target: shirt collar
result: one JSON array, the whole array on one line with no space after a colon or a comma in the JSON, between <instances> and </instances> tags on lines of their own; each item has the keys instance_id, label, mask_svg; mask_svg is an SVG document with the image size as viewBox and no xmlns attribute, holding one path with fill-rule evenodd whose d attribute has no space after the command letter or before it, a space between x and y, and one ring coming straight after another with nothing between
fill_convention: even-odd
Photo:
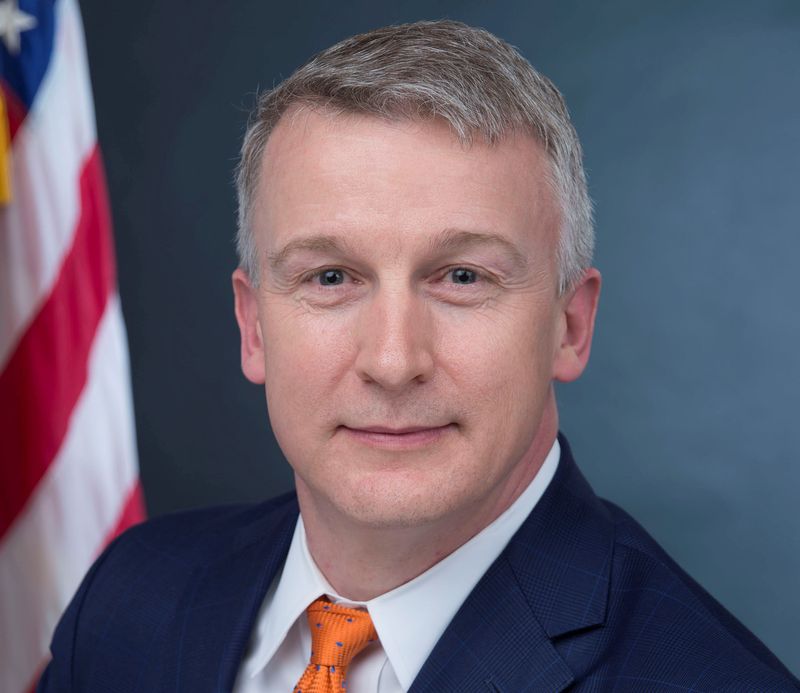
<instances>
[{"instance_id":1,"label":"shirt collar","mask_svg":"<svg viewBox=\"0 0 800 693\"><path fill-rule=\"evenodd\" d=\"M439 639L458 610L482 576L496 559L536 505L554 476L560 455L560 445L556 439L535 478L511 506L489 525L459 548L416 578L367 602L354 602L338 595L317 567L309 551L302 517L298 518L289 552L280 577L275 581L262 606L253 640L257 649L248 660L244 676L254 676L266 666L285 638L289 630L304 613L309 604L324 593L334 601L367 608L377 631L381 645L403 689L408 690ZM421 629L417 621L419 614L425 614L425 626Z\"/></svg>"},{"instance_id":2,"label":"shirt collar","mask_svg":"<svg viewBox=\"0 0 800 693\"><path fill-rule=\"evenodd\" d=\"M560 446L556 440L535 478L512 505L489 525L454 552L416 578L368 602L367 606L383 647L403 689L408 690L439 639L476 584L496 559L533 509L554 475L560 454ZM424 627L420 627L418 620L422 613L425 619Z\"/></svg>"},{"instance_id":3,"label":"shirt collar","mask_svg":"<svg viewBox=\"0 0 800 693\"><path fill-rule=\"evenodd\" d=\"M262 670L272 658L298 618L303 615L310 603L326 592L329 586L311 558L307 548L302 518L298 517L289 551L280 576L275 579L262 604L256 623L256 628L251 641L256 649L247 657L242 674L248 678L255 676Z\"/></svg>"}]
</instances>

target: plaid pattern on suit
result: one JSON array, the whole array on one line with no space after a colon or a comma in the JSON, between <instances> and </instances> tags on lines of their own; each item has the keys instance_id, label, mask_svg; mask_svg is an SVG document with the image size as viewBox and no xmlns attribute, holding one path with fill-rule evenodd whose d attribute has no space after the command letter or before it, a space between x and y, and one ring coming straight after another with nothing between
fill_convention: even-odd
<instances>
[{"instance_id":1,"label":"plaid pattern on suit","mask_svg":"<svg viewBox=\"0 0 800 693\"><path fill-rule=\"evenodd\" d=\"M537 506L464 603L414 682L410 693L506 693L576 691L798 691L800 684L751 633L678 567L635 521L614 505L598 499L576 467L566 440L561 436L562 455L556 475ZM188 512L152 520L122 535L96 562L64 615L51 643L54 658L39 683L39 693L227 692L231 690L263 597L287 555L298 510L293 494L263 504Z\"/></svg>"}]
</instances>

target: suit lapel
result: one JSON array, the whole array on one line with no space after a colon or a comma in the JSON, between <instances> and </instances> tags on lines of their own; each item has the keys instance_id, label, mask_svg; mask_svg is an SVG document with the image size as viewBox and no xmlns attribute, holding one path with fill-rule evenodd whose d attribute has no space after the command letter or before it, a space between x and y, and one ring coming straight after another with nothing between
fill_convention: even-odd
<instances>
[{"instance_id":1,"label":"suit lapel","mask_svg":"<svg viewBox=\"0 0 800 693\"><path fill-rule=\"evenodd\" d=\"M566 439L560 438L562 452L557 473L539 503L467 599L435 647L410 689L410 693L450 691L492 693L515 693L520 690L559 692L576 678L562 649L552 639L604 623L614 531L606 512L574 464ZM268 512L261 520L240 531L228 550L195 572L183 594L174 627L175 669L163 689L180 693L224 693L231 692L263 598L287 555L298 512L295 501Z\"/></svg>"},{"instance_id":2,"label":"suit lapel","mask_svg":"<svg viewBox=\"0 0 800 693\"><path fill-rule=\"evenodd\" d=\"M574 680L574 673L568 663L569 650L560 650L552 640L574 631L601 625L605 618L613 544L613 525L605 510L575 465L566 439L560 437L561 457L556 475L536 507L467 599L429 657L409 693L423 693L446 690L515 693L520 690L559 692Z\"/></svg>"},{"instance_id":3,"label":"suit lapel","mask_svg":"<svg viewBox=\"0 0 800 693\"><path fill-rule=\"evenodd\" d=\"M240 531L228 550L195 573L186 590L176 620L175 679L164 689L181 693L228 692L232 689L261 604L273 579L280 569L288 552L298 512L296 502L291 502L267 514L263 519Z\"/></svg>"},{"instance_id":4,"label":"suit lapel","mask_svg":"<svg viewBox=\"0 0 800 693\"><path fill-rule=\"evenodd\" d=\"M558 692L572 681L572 673L558 654L543 628L537 623L524 594L517 584L511 565L502 555L482 578L439 641L414 682L409 693L441 691L514 693L524 690Z\"/></svg>"}]
</instances>

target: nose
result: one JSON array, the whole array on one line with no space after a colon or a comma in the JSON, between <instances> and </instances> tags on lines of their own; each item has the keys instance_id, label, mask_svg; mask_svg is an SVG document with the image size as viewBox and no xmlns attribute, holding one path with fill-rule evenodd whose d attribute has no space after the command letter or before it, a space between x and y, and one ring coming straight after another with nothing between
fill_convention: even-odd
<instances>
[{"instance_id":1,"label":"nose","mask_svg":"<svg viewBox=\"0 0 800 693\"><path fill-rule=\"evenodd\" d=\"M358 348L355 364L356 373L365 382L378 384L387 391L400 391L413 383L424 383L432 377L434 366L433 347L435 336L431 317L421 297L415 296L412 291L398 288L391 291L379 291L363 308L358 320L356 340Z\"/></svg>"}]
</instances>

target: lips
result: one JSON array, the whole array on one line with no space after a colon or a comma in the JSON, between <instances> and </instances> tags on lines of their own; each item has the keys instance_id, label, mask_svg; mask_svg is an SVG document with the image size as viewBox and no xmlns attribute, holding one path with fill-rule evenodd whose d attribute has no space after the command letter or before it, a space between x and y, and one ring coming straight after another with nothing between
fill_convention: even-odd
<instances>
[{"instance_id":1,"label":"lips","mask_svg":"<svg viewBox=\"0 0 800 693\"><path fill-rule=\"evenodd\" d=\"M345 428L355 431L391 435L403 435L428 431L433 431L445 428L451 424L446 424L442 426L411 426L400 428L396 428L384 426L371 426L361 427L363 426L354 427L346 426Z\"/></svg>"},{"instance_id":2,"label":"lips","mask_svg":"<svg viewBox=\"0 0 800 693\"><path fill-rule=\"evenodd\" d=\"M421 448L437 443L457 426L453 422L440 426L425 426L415 425L400 427L396 427L380 425L359 427L341 426L340 429L347 438L361 445L392 450L399 450Z\"/></svg>"}]
</instances>

